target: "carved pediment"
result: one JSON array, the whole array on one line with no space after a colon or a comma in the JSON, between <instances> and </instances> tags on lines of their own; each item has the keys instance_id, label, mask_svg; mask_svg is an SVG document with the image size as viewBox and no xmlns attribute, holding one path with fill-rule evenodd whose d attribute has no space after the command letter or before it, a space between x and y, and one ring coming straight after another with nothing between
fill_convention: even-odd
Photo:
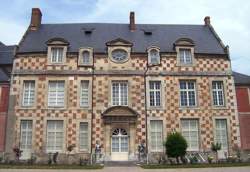
<instances>
[{"instance_id":1,"label":"carved pediment","mask_svg":"<svg viewBox=\"0 0 250 172\"><path fill-rule=\"evenodd\" d=\"M102 114L103 117L137 117L138 113L136 111L129 107L123 106L112 106L114 107L107 108Z\"/></svg>"},{"instance_id":2,"label":"carved pediment","mask_svg":"<svg viewBox=\"0 0 250 172\"><path fill-rule=\"evenodd\" d=\"M69 42L66 40L62 38L51 38L53 39L49 39L46 43L48 45L69 45Z\"/></svg>"},{"instance_id":3,"label":"carved pediment","mask_svg":"<svg viewBox=\"0 0 250 172\"><path fill-rule=\"evenodd\" d=\"M121 38L116 38L118 39L112 40L106 43L107 46L130 46L134 45L130 42Z\"/></svg>"},{"instance_id":4,"label":"carved pediment","mask_svg":"<svg viewBox=\"0 0 250 172\"><path fill-rule=\"evenodd\" d=\"M176 40L174 44L174 46L194 46L195 45L193 40L189 38L181 38L177 40Z\"/></svg>"}]
</instances>

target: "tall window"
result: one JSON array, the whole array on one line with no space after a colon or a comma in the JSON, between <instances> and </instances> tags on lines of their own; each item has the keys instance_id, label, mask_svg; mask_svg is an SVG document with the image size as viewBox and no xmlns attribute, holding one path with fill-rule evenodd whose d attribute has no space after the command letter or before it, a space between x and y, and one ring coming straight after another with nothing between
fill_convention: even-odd
<instances>
[{"instance_id":1,"label":"tall window","mask_svg":"<svg viewBox=\"0 0 250 172\"><path fill-rule=\"evenodd\" d=\"M223 85L223 81L213 81L212 84L213 101L214 106L224 106L224 94Z\"/></svg>"},{"instance_id":2,"label":"tall window","mask_svg":"<svg viewBox=\"0 0 250 172\"><path fill-rule=\"evenodd\" d=\"M157 106L161 106L161 81L149 81L149 92L150 102L150 106L154 107Z\"/></svg>"},{"instance_id":3,"label":"tall window","mask_svg":"<svg viewBox=\"0 0 250 172\"><path fill-rule=\"evenodd\" d=\"M49 81L48 99L48 106L59 107L63 107L64 105L64 81Z\"/></svg>"},{"instance_id":4,"label":"tall window","mask_svg":"<svg viewBox=\"0 0 250 172\"><path fill-rule=\"evenodd\" d=\"M84 151L88 150L88 123L86 122L82 122L80 123L79 134L79 146L80 150L86 150Z\"/></svg>"},{"instance_id":5,"label":"tall window","mask_svg":"<svg viewBox=\"0 0 250 172\"><path fill-rule=\"evenodd\" d=\"M149 51L149 63L152 64L159 64L160 62L160 55L158 50L154 49L153 49Z\"/></svg>"},{"instance_id":6,"label":"tall window","mask_svg":"<svg viewBox=\"0 0 250 172\"><path fill-rule=\"evenodd\" d=\"M52 47L51 50L51 63L62 63L63 61L63 48L61 47Z\"/></svg>"},{"instance_id":7,"label":"tall window","mask_svg":"<svg viewBox=\"0 0 250 172\"><path fill-rule=\"evenodd\" d=\"M225 119L216 119L215 121L216 125L215 123L216 132L215 141L216 143L220 143L223 150L227 150L228 148L228 137L227 124L227 120Z\"/></svg>"},{"instance_id":8,"label":"tall window","mask_svg":"<svg viewBox=\"0 0 250 172\"><path fill-rule=\"evenodd\" d=\"M150 123L150 134L151 138L150 136L151 146L151 150L155 152L159 152L163 150L163 122L160 120L151 120Z\"/></svg>"},{"instance_id":9,"label":"tall window","mask_svg":"<svg viewBox=\"0 0 250 172\"><path fill-rule=\"evenodd\" d=\"M112 82L112 105L117 106L115 105L127 106L128 104L128 83L124 81L122 82Z\"/></svg>"},{"instance_id":10,"label":"tall window","mask_svg":"<svg viewBox=\"0 0 250 172\"><path fill-rule=\"evenodd\" d=\"M190 49L181 49L179 50L180 52L180 63L183 64L192 64L192 54Z\"/></svg>"},{"instance_id":11,"label":"tall window","mask_svg":"<svg viewBox=\"0 0 250 172\"><path fill-rule=\"evenodd\" d=\"M191 107L192 106L196 106L196 96L195 81L180 81L180 105L184 107L186 106L187 108L187 106Z\"/></svg>"},{"instance_id":12,"label":"tall window","mask_svg":"<svg viewBox=\"0 0 250 172\"><path fill-rule=\"evenodd\" d=\"M80 106L83 107L88 107L89 105L89 81L85 80L83 81L81 81L80 96Z\"/></svg>"},{"instance_id":13,"label":"tall window","mask_svg":"<svg viewBox=\"0 0 250 172\"><path fill-rule=\"evenodd\" d=\"M184 119L182 120L181 121L181 126L182 134L187 141L188 145L188 150L191 151L195 151L199 150L199 133L198 120L194 119Z\"/></svg>"},{"instance_id":14,"label":"tall window","mask_svg":"<svg viewBox=\"0 0 250 172\"><path fill-rule=\"evenodd\" d=\"M34 104L35 98L35 81L24 81L23 86L23 98L22 105L25 106L32 106Z\"/></svg>"},{"instance_id":15,"label":"tall window","mask_svg":"<svg viewBox=\"0 0 250 172\"><path fill-rule=\"evenodd\" d=\"M24 151L27 150L31 150L32 146L32 120L21 120L20 127L20 149Z\"/></svg>"},{"instance_id":16,"label":"tall window","mask_svg":"<svg viewBox=\"0 0 250 172\"><path fill-rule=\"evenodd\" d=\"M90 64L90 52L88 51L83 51L82 54L82 64L86 64L86 65Z\"/></svg>"},{"instance_id":17,"label":"tall window","mask_svg":"<svg viewBox=\"0 0 250 172\"><path fill-rule=\"evenodd\" d=\"M61 120L49 120L51 121L47 121L47 151L49 152L53 152L62 151L63 147L63 121Z\"/></svg>"}]
</instances>

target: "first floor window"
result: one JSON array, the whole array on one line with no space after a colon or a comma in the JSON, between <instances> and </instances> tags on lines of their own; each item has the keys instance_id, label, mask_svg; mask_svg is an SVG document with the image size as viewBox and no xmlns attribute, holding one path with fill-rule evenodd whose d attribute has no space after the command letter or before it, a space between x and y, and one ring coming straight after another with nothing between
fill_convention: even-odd
<instances>
[{"instance_id":1,"label":"first floor window","mask_svg":"<svg viewBox=\"0 0 250 172\"><path fill-rule=\"evenodd\" d=\"M150 105L151 107L155 107L159 106L157 107L161 106L161 82L159 81L149 81L149 91Z\"/></svg>"},{"instance_id":2,"label":"first floor window","mask_svg":"<svg viewBox=\"0 0 250 172\"><path fill-rule=\"evenodd\" d=\"M224 97L223 82L221 81L213 81L212 84L213 101L214 106L224 106Z\"/></svg>"},{"instance_id":3,"label":"first floor window","mask_svg":"<svg viewBox=\"0 0 250 172\"><path fill-rule=\"evenodd\" d=\"M63 61L63 48L61 47L52 47L51 50L51 63L62 63Z\"/></svg>"},{"instance_id":4,"label":"first floor window","mask_svg":"<svg viewBox=\"0 0 250 172\"><path fill-rule=\"evenodd\" d=\"M47 151L49 152L53 152L62 151L63 147L63 121L61 120L50 120L48 121L47 122Z\"/></svg>"},{"instance_id":5,"label":"first floor window","mask_svg":"<svg viewBox=\"0 0 250 172\"><path fill-rule=\"evenodd\" d=\"M34 104L35 98L35 81L24 81L23 84L23 98L22 105L25 106L32 106Z\"/></svg>"},{"instance_id":6,"label":"first floor window","mask_svg":"<svg viewBox=\"0 0 250 172\"><path fill-rule=\"evenodd\" d=\"M183 64L192 64L192 54L190 49L180 49L180 63Z\"/></svg>"},{"instance_id":7,"label":"first floor window","mask_svg":"<svg viewBox=\"0 0 250 172\"><path fill-rule=\"evenodd\" d=\"M227 124L227 120L225 119L216 119L215 122L216 134L215 139L215 143L219 143L221 144L221 148L224 150L227 150L228 148L228 137Z\"/></svg>"},{"instance_id":8,"label":"first floor window","mask_svg":"<svg viewBox=\"0 0 250 172\"><path fill-rule=\"evenodd\" d=\"M80 123L79 134L79 144L80 150L88 150L88 123L86 122L82 122Z\"/></svg>"},{"instance_id":9,"label":"first floor window","mask_svg":"<svg viewBox=\"0 0 250 172\"><path fill-rule=\"evenodd\" d=\"M24 151L26 150L30 150L32 147L32 120L21 120L20 127L20 149Z\"/></svg>"},{"instance_id":10,"label":"first floor window","mask_svg":"<svg viewBox=\"0 0 250 172\"><path fill-rule=\"evenodd\" d=\"M61 107L65 106L64 105L64 81L49 81L48 96L48 106Z\"/></svg>"},{"instance_id":11,"label":"first floor window","mask_svg":"<svg viewBox=\"0 0 250 172\"><path fill-rule=\"evenodd\" d=\"M195 81L180 81L180 105L184 107L191 107L196 106L196 96Z\"/></svg>"},{"instance_id":12,"label":"first floor window","mask_svg":"<svg viewBox=\"0 0 250 172\"><path fill-rule=\"evenodd\" d=\"M195 151L199 150L199 133L198 120L194 119L184 119L182 120L181 121L181 130L183 137L187 140L188 146L188 150L191 151Z\"/></svg>"},{"instance_id":13,"label":"first floor window","mask_svg":"<svg viewBox=\"0 0 250 172\"><path fill-rule=\"evenodd\" d=\"M155 152L159 152L163 151L163 122L160 120L151 120L150 123L150 135L151 147L151 151Z\"/></svg>"},{"instance_id":14,"label":"first floor window","mask_svg":"<svg viewBox=\"0 0 250 172\"><path fill-rule=\"evenodd\" d=\"M85 80L87 81L81 81L80 96L80 106L83 107L88 107L89 105L89 81Z\"/></svg>"},{"instance_id":15,"label":"first floor window","mask_svg":"<svg viewBox=\"0 0 250 172\"><path fill-rule=\"evenodd\" d=\"M112 82L112 105L116 106L118 105L123 106L127 106L128 104L128 83L124 81L122 82Z\"/></svg>"}]
</instances>

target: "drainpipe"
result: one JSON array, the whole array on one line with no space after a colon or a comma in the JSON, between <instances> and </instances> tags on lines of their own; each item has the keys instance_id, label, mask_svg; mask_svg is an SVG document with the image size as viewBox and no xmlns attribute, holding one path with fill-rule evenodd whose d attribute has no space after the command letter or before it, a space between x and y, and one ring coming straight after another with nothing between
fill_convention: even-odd
<instances>
[{"instance_id":1,"label":"drainpipe","mask_svg":"<svg viewBox=\"0 0 250 172\"><path fill-rule=\"evenodd\" d=\"M91 135L90 141L91 139L90 143L91 141L90 146L90 150L91 160L91 164L93 163L92 156L92 151L93 153L92 149L93 133L92 135L93 131L93 126L92 128L93 124L93 106L94 108L93 103L93 92L94 88L93 90L94 80L94 51L93 54L93 60L92 58L93 62L91 76L92 77L91 92L92 93L91 96L91 131L90 135Z\"/></svg>"},{"instance_id":2,"label":"drainpipe","mask_svg":"<svg viewBox=\"0 0 250 172\"><path fill-rule=\"evenodd\" d=\"M146 146L147 160L147 164L148 162L148 126L147 115L148 117L147 112L147 89L146 85L147 83L146 78L148 70L148 59L147 57L147 62L146 69L144 73L144 87L145 101L145 113L146 117L145 115L146 124L145 129L146 127Z\"/></svg>"}]
</instances>

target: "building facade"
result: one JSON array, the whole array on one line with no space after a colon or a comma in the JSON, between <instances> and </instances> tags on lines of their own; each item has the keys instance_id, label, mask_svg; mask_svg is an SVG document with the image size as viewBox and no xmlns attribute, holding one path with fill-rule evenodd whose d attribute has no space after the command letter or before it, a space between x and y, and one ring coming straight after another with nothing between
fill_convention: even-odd
<instances>
[{"instance_id":1,"label":"building facade","mask_svg":"<svg viewBox=\"0 0 250 172\"><path fill-rule=\"evenodd\" d=\"M4 152L5 148L5 137L6 127L6 123L8 108L8 103L10 84L10 76L12 68L12 64L14 55L14 50L15 46L7 46L1 42L0 43L0 152Z\"/></svg>"},{"instance_id":2,"label":"building facade","mask_svg":"<svg viewBox=\"0 0 250 172\"><path fill-rule=\"evenodd\" d=\"M223 45L210 23L210 18L206 16L204 25L161 25L135 24L134 13L130 13L130 24L41 24L42 15L40 9L33 9L30 26L18 46L13 66L8 125L8 137L6 145L9 152L15 146L23 150L22 159L29 158L32 152L41 157L51 152L59 152L61 156L69 151L69 147L73 147L72 154L85 155L89 156L97 151L101 151L107 161L119 161L136 160L138 156L138 145L143 144L148 155L153 156L164 152L163 142L168 134L176 131L181 132L188 142L188 151L199 152L211 151L211 143L216 142L222 143L223 152L232 153L232 146L240 144L235 91L229 55L227 47Z\"/></svg>"},{"instance_id":3,"label":"building facade","mask_svg":"<svg viewBox=\"0 0 250 172\"><path fill-rule=\"evenodd\" d=\"M250 121L250 76L249 76L235 72L234 73L235 82L236 92L237 102L238 108L239 120L240 128L241 144L241 148L244 150L250 150L250 135L249 130L250 132L250 125L249 127Z\"/></svg>"}]
</instances>

